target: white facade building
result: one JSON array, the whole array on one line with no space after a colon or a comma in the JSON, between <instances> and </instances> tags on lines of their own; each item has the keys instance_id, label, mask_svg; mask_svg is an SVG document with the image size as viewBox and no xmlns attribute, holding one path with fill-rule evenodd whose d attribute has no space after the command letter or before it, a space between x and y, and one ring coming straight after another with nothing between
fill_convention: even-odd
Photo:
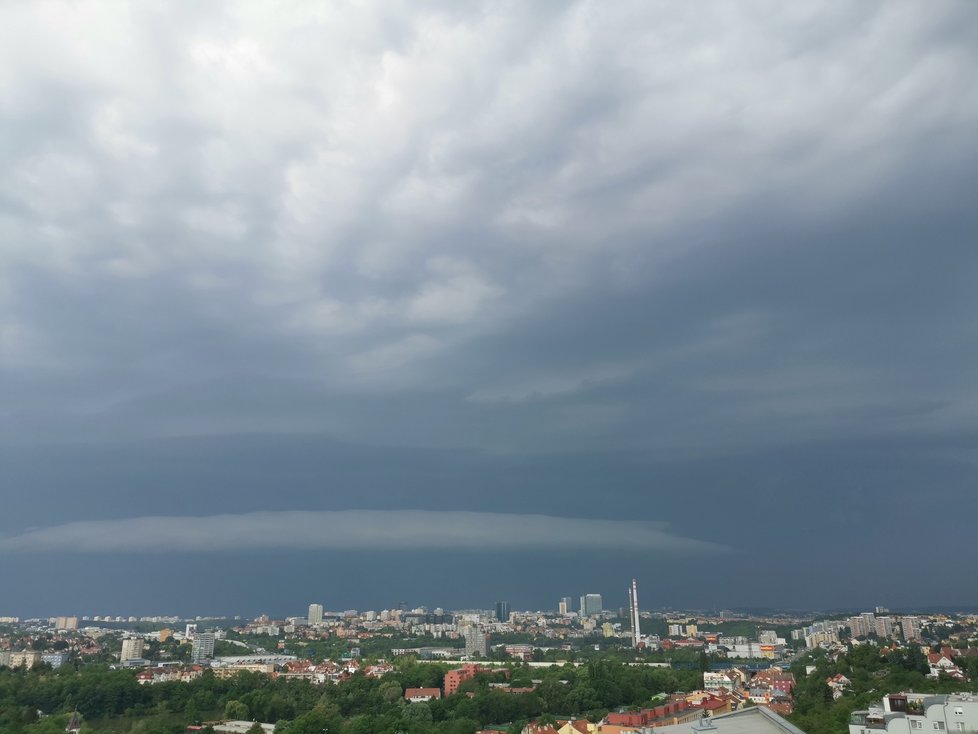
<instances>
[{"instance_id":1,"label":"white facade building","mask_svg":"<svg viewBox=\"0 0 978 734\"><path fill-rule=\"evenodd\" d=\"M943 695L912 693L901 693L886 696L879 707L874 707L866 711L856 711L850 716L849 734L878 734L883 731L889 734L922 734L926 732L978 732L978 693L959 693Z\"/></svg>"},{"instance_id":2,"label":"white facade building","mask_svg":"<svg viewBox=\"0 0 978 734\"><path fill-rule=\"evenodd\" d=\"M308 610L308 624L311 626L321 625L323 621L323 605L314 603L309 605Z\"/></svg>"}]
</instances>

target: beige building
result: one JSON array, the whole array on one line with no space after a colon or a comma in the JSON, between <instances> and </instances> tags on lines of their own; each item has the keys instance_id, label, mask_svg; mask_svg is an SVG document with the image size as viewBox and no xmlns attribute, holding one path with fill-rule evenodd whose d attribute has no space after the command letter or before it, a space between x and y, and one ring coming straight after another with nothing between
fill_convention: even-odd
<instances>
[{"instance_id":1,"label":"beige building","mask_svg":"<svg viewBox=\"0 0 978 734\"><path fill-rule=\"evenodd\" d=\"M10 658L9 668L22 668L28 670L41 662L41 653L37 651L11 651Z\"/></svg>"},{"instance_id":2,"label":"beige building","mask_svg":"<svg viewBox=\"0 0 978 734\"><path fill-rule=\"evenodd\" d=\"M122 642L122 650L120 656L120 662L125 662L131 660L137 660L142 658L144 649L144 640L137 637L135 638L124 638Z\"/></svg>"}]
</instances>

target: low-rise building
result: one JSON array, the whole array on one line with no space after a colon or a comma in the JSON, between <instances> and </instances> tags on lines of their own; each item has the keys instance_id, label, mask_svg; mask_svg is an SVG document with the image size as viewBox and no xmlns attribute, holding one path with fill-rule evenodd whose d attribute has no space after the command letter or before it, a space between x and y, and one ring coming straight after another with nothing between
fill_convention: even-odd
<instances>
[{"instance_id":1,"label":"low-rise building","mask_svg":"<svg viewBox=\"0 0 978 734\"><path fill-rule=\"evenodd\" d=\"M978 732L978 693L959 693L939 695L912 693L899 693L885 696L879 705L866 710L853 712L848 726L850 734L878 734L883 731L889 734L911 734L915 732Z\"/></svg>"},{"instance_id":2,"label":"low-rise building","mask_svg":"<svg viewBox=\"0 0 978 734\"><path fill-rule=\"evenodd\" d=\"M457 692L461 683L474 677L479 672L480 668L478 665L468 664L460 668L448 671L445 675L443 684L444 694L446 697Z\"/></svg>"},{"instance_id":3,"label":"low-rise building","mask_svg":"<svg viewBox=\"0 0 978 734\"><path fill-rule=\"evenodd\" d=\"M404 699L411 703L419 703L441 698L441 690L438 688L407 688L404 693Z\"/></svg>"}]
</instances>

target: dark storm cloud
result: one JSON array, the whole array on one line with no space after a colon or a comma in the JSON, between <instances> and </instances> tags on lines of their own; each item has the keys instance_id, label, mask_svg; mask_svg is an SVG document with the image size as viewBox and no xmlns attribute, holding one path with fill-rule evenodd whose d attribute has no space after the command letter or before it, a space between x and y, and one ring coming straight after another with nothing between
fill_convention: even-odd
<instances>
[{"instance_id":1,"label":"dark storm cloud","mask_svg":"<svg viewBox=\"0 0 978 734\"><path fill-rule=\"evenodd\" d=\"M194 514L180 487L162 488L138 468L148 440L176 440L175 463L190 459L184 441L239 441L199 496L208 516L225 510L246 478L237 464L253 444L243 433L297 442L292 490L248 493L242 512L359 507L318 462L310 444L363 448L390 470L379 478L360 465L343 482L374 481L361 506L538 513L677 522L688 507L670 499L725 482L755 456L759 481L789 507L804 506L823 489L786 468L870 442L875 448L846 479L872 498L884 495L887 447L926 465L933 480L961 491L961 467L976 456L978 331L977 98L970 78L978 60L978 9L967 3L700 4L584 3L291 6L123 6L17 5L0 10L0 164L0 439L13 458L5 484L10 505L0 531L112 518ZM53 480L43 463L73 465L85 443L130 468L109 480L87 466ZM437 507L426 496L450 450L466 449ZM567 464L607 468L618 460L627 467L613 482L571 480ZM30 487L40 488L54 503L43 523L29 516ZM176 507L147 507L149 485L174 502ZM498 507L466 484L479 471ZM78 491L114 506L56 500ZM902 525L905 509L886 506L884 524ZM523 485L511 492L504 485L525 459ZM761 513L736 518L756 530L771 520ZM704 468L674 473L669 462L696 460ZM701 540L715 540L723 525L706 520ZM741 499L759 489L738 483Z\"/></svg>"}]
</instances>

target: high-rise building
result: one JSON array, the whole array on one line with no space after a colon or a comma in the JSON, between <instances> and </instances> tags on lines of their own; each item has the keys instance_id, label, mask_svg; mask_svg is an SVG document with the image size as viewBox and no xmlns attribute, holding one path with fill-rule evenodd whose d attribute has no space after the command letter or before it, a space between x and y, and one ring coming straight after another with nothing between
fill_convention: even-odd
<instances>
[{"instance_id":1,"label":"high-rise building","mask_svg":"<svg viewBox=\"0 0 978 734\"><path fill-rule=\"evenodd\" d=\"M639 646L641 637L639 607L637 596L637 581L633 578L628 592L629 602L629 612L631 624L632 638L632 645L637 648Z\"/></svg>"},{"instance_id":2,"label":"high-rise building","mask_svg":"<svg viewBox=\"0 0 978 734\"><path fill-rule=\"evenodd\" d=\"M510 614L510 606L508 601L498 601L496 604L495 614L497 621L504 622L508 622Z\"/></svg>"},{"instance_id":3,"label":"high-rise building","mask_svg":"<svg viewBox=\"0 0 978 734\"><path fill-rule=\"evenodd\" d=\"M603 608L601 594L584 594L580 598L580 613L582 617L585 617L601 613Z\"/></svg>"},{"instance_id":4,"label":"high-rise building","mask_svg":"<svg viewBox=\"0 0 978 734\"><path fill-rule=\"evenodd\" d=\"M120 662L125 662L131 660L142 659L144 648L144 639L137 637L127 637L122 640L122 650L120 656Z\"/></svg>"},{"instance_id":5,"label":"high-rise building","mask_svg":"<svg viewBox=\"0 0 978 734\"><path fill-rule=\"evenodd\" d=\"M875 620L875 630L877 635L882 638L893 637L893 619L888 616L878 616Z\"/></svg>"},{"instance_id":6,"label":"high-rise building","mask_svg":"<svg viewBox=\"0 0 978 734\"><path fill-rule=\"evenodd\" d=\"M215 641L215 637L214 633L204 633L198 632L193 641L191 657L193 662L197 663L214 656Z\"/></svg>"},{"instance_id":7,"label":"high-rise building","mask_svg":"<svg viewBox=\"0 0 978 734\"><path fill-rule=\"evenodd\" d=\"M572 611L572 607L573 601L571 597L565 597L562 597L558 605L559 614L564 615L568 614Z\"/></svg>"},{"instance_id":8,"label":"high-rise building","mask_svg":"<svg viewBox=\"0 0 978 734\"><path fill-rule=\"evenodd\" d=\"M465 642L465 653L467 656L478 655L482 657L487 657L488 653L488 642L487 637L483 631L475 625L470 624L463 627L462 632Z\"/></svg>"},{"instance_id":9,"label":"high-rise building","mask_svg":"<svg viewBox=\"0 0 978 734\"><path fill-rule=\"evenodd\" d=\"M908 641L921 641L921 625L920 618L915 616L903 616L900 621L903 638Z\"/></svg>"},{"instance_id":10,"label":"high-rise building","mask_svg":"<svg viewBox=\"0 0 978 734\"><path fill-rule=\"evenodd\" d=\"M311 626L322 624L323 618L323 605L314 603L309 605L308 610L308 624Z\"/></svg>"}]
</instances>

